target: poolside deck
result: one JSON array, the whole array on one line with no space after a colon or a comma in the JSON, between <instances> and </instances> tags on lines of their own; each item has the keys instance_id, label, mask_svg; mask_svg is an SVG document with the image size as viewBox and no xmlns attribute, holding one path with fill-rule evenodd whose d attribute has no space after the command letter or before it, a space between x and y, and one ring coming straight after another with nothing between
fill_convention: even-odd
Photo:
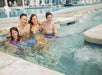
<instances>
[{"instance_id":1,"label":"poolside deck","mask_svg":"<svg viewBox=\"0 0 102 75\"><path fill-rule=\"evenodd\" d=\"M0 75L65 75L63 74L53 70L51 70L47 68L42 67L38 65L31 63L27 61L25 61L21 59L14 57L4 53L0 52Z\"/></svg>"}]
</instances>

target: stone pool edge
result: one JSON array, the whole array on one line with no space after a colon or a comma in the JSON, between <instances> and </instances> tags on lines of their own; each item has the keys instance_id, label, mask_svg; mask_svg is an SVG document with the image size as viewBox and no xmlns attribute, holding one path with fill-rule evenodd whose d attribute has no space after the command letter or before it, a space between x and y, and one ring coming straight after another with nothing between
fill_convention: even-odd
<instances>
[{"instance_id":1,"label":"stone pool edge","mask_svg":"<svg viewBox=\"0 0 102 75\"><path fill-rule=\"evenodd\" d=\"M0 75L65 75L61 73L47 68L40 66L36 64L34 64L32 63L19 58L6 54L2 52L0 52Z\"/></svg>"},{"instance_id":2,"label":"stone pool edge","mask_svg":"<svg viewBox=\"0 0 102 75\"><path fill-rule=\"evenodd\" d=\"M94 27L90 29L89 29L83 33L84 39L89 42L92 43L98 44L102 44L102 34L101 36L102 30L102 24L99 25Z\"/></svg>"}]
</instances>

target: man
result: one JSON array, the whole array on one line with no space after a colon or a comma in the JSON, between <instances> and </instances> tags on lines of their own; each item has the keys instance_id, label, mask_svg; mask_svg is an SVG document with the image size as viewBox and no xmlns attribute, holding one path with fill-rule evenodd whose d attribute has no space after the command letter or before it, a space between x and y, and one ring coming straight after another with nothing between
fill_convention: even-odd
<instances>
[{"instance_id":1,"label":"man","mask_svg":"<svg viewBox=\"0 0 102 75\"><path fill-rule=\"evenodd\" d=\"M46 21L43 22L44 26L45 37L46 36L48 38L55 36L55 35L57 31L52 18L53 18L53 17L52 13L48 12L46 14Z\"/></svg>"},{"instance_id":2,"label":"man","mask_svg":"<svg viewBox=\"0 0 102 75\"><path fill-rule=\"evenodd\" d=\"M20 17L20 25L17 27L19 31L20 35L22 35L29 34L30 30L30 26L27 21L27 15L25 14L21 14Z\"/></svg>"},{"instance_id":3,"label":"man","mask_svg":"<svg viewBox=\"0 0 102 75\"><path fill-rule=\"evenodd\" d=\"M17 28L21 37L23 35L29 34L30 30L30 26L27 21L27 15L25 14L21 14L20 17L20 24L21 25L17 26ZM10 35L10 33L5 37L8 39L9 39Z\"/></svg>"}]
</instances>

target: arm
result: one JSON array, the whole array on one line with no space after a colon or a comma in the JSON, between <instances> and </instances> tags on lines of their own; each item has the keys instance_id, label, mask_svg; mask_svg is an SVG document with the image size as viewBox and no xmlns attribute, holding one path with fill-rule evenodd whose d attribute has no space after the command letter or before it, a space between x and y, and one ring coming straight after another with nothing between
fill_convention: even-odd
<instances>
[{"instance_id":1,"label":"arm","mask_svg":"<svg viewBox=\"0 0 102 75\"><path fill-rule=\"evenodd\" d=\"M53 31L56 36L57 31L56 26L53 22Z\"/></svg>"},{"instance_id":2,"label":"arm","mask_svg":"<svg viewBox=\"0 0 102 75\"><path fill-rule=\"evenodd\" d=\"M30 24L26 24L28 25L24 28L24 33L25 33L29 34L30 32Z\"/></svg>"},{"instance_id":3,"label":"arm","mask_svg":"<svg viewBox=\"0 0 102 75\"><path fill-rule=\"evenodd\" d=\"M44 20L41 24L42 32L42 34L45 34L45 24Z\"/></svg>"}]
</instances>

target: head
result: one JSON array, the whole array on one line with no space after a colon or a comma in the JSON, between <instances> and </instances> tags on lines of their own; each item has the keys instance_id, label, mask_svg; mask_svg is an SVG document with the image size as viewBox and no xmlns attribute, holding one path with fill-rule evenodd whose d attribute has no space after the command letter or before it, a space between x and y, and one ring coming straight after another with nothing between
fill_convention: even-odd
<instances>
[{"instance_id":1,"label":"head","mask_svg":"<svg viewBox=\"0 0 102 75\"><path fill-rule=\"evenodd\" d=\"M53 16L51 12L47 12L46 15L47 22L48 21L52 21L52 18Z\"/></svg>"},{"instance_id":2,"label":"head","mask_svg":"<svg viewBox=\"0 0 102 75\"><path fill-rule=\"evenodd\" d=\"M19 18L20 18L20 24L25 26L27 23L27 15L25 14L21 14Z\"/></svg>"},{"instance_id":3,"label":"head","mask_svg":"<svg viewBox=\"0 0 102 75\"><path fill-rule=\"evenodd\" d=\"M14 40L16 37L19 42L18 36L19 38L19 32L17 28L18 27L12 27L11 29L10 27L10 32L11 40Z\"/></svg>"},{"instance_id":4,"label":"head","mask_svg":"<svg viewBox=\"0 0 102 75\"><path fill-rule=\"evenodd\" d=\"M37 15L36 14L32 14L30 17L29 23L32 25L37 22L38 22Z\"/></svg>"}]
</instances>

